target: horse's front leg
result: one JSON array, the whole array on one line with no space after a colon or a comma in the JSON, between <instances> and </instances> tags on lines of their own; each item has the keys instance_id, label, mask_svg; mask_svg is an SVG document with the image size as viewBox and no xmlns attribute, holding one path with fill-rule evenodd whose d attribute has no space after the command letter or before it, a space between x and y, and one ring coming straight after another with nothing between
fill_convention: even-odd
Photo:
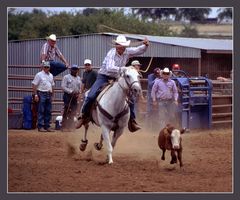
<instances>
[{"instance_id":1,"label":"horse's front leg","mask_svg":"<svg viewBox=\"0 0 240 200\"><path fill-rule=\"evenodd\" d=\"M112 164L113 163L112 154L113 149L111 144L110 137L110 131L106 126L102 125L102 135L103 139L106 143L107 148L108 162L110 164Z\"/></svg>"},{"instance_id":2,"label":"horse's front leg","mask_svg":"<svg viewBox=\"0 0 240 200\"><path fill-rule=\"evenodd\" d=\"M84 124L85 131L84 134L82 141L81 139L81 143L79 147L79 148L81 151L85 151L86 147L88 143L87 137L88 127L89 129L89 124Z\"/></svg>"},{"instance_id":3,"label":"horse's front leg","mask_svg":"<svg viewBox=\"0 0 240 200\"><path fill-rule=\"evenodd\" d=\"M111 143L113 148L114 148L119 137L122 135L124 128L119 128L115 131L114 132L112 138L112 142Z\"/></svg>"},{"instance_id":4,"label":"horse's front leg","mask_svg":"<svg viewBox=\"0 0 240 200\"><path fill-rule=\"evenodd\" d=\"M102 134L101 134L99 143L94 143L94 146L96 150L100 151L102 149L103 143L103 138Z\"/></svg>"}]
</instances>

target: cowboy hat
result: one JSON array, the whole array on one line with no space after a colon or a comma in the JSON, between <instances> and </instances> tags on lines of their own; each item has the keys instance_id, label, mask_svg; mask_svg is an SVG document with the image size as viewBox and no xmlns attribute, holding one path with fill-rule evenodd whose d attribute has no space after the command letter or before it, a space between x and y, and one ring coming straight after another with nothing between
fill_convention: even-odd
<instances>
[{"instance_id":1,"label":"cowboy hat","mask_svg":"<svg viewBox=\"0 0 240 200\"><path fill-rule=\"evenodd\" d=\"M71 69L79 69L78 65L74 64L71 66Z\"/></svg>"},{"instance_id":2,"label":"cowboy hat","mask_svg":"<svg viewBox=\"0 0 240 200\"><path fill-rule=\"evenodd\" d=\"M126 39L127 38L123 35L119 35L116 39L117 40L113 40L115 44L117 44L125 47L129 46L131 41Z\"/></svg>"},{"instance_id":3,"label":"cowboy hat","mask_svg":"<svg viewBox=\"0 0 240 200\"><path fill-rule=\"evenodd\" d=\"M167 74L171 76L172 76L172 72L168 69L170 68L165 67L164 69L160 71L160 75L162 76L163 74Z\"/></svg>"},{"instance_id":4,"label":"cowboy hat","mask_svg":"<svg viewBox=\"0 0 240 200\"><path fill-rule=\"evenodd\" d=\"M48 40L56 41L56 35L55 34L51 34L51 35L45 38Z\"/></svg>"},{"instance_id":5,"label":"cowboy hat","mask_svg":"<svg viewBox=\"0 0 240 200\"><path fill-rule=\"evenodd\" d=\"M141 66L143 64L139 64L141 63L137 60L135 60L131 62L132 67L133 66L136 65L140 65Z\"/></svg>"},{"instance_id":6,"label":"cowboy hat","mask_svg":"<svg viewBox=\"0 0 240 200\"><path fill-rule=\"evenodd\" d=\"M43 61L43 66L46 67L50 67L50 62L49 61L45 61L44 63Z\"/></svg>"}]
</instances>

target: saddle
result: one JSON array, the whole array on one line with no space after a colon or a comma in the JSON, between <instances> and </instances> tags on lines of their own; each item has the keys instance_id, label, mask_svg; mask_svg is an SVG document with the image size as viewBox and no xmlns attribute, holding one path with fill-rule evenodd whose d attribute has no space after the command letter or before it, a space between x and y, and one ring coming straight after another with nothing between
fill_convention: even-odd
<instances>
[{"instance_id":1,"label":"saddle","mask_svg":"<svg viewBox=\"0 0 240 200\"><path fill-rule=\"evenodd\" d=\"M129 109L128 103L122 111L115 116L110 115L99 103L100 100L107 91L113 86L114 82L113 80L112 82L108 83L107 84L103 86L99 92L99 94L96 99L90 110L90 120L93 124L94 122L92 116L92 111L98 107L101 113L106 117L111 120L113 120L114 124L114 126L110 129L113 131L115 131L118 127L118 122L119 118L123 116L128 113Z\"/></svg>"},{"instance_id":2,"label":"saddle","mask_svg":"<svg viewBox=\"0 0 240 200\"><path fill-rule=\"evenodd\" d=\"M106 83L99 89L98 94L98 95L95 101L92 105L90 109L90 111L88 117L89 118L88 121L92 121L90 122L94 123L92 116L93 109L94 110L95 110L98 104L98 103L104 94L113 86L114 82L115 81L111 81L111 82Z\"/></svg>"}]
</instances>

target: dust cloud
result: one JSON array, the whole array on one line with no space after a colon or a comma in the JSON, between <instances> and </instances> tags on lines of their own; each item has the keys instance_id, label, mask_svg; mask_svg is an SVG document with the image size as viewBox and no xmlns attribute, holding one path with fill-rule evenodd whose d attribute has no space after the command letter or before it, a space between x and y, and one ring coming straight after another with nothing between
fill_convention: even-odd
<instances>
[{"instance_id":1,"label":"dust cloud","mask_svg":"<svg viewBox=\"0 0 240 200\"><path fill-rule=\"evenodd\" d=\"M123 134L119 138L113 151L113 161L115 156L122 156L126 155L130 157L141 159L147 159L151 158L156 159L160 156L160 150L157 144L158 132L149 131L144 126L142 129L136 132L132 133L125 127ZM88 144L86 149L83 153L79 150L79 146L84 133L84 129L82 128L74 131L68 134L66 142L67 151L69 156L75 155L75 156L79 155L79 159L91 159L95 161L100 163L106 160L107 151L105 142L103 142L103 149L100 151L95 150L94 145L95 142L99 142L101 133L101 129L94 125L90 125L88 132ZM112 131L110 134L112 138Z\"/></svg>"}]
</instances>

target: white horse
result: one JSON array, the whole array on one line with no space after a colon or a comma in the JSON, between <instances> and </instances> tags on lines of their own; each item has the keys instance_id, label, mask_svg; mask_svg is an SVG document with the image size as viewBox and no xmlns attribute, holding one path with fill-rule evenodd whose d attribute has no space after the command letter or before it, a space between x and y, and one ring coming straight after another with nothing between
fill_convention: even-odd
<instances>
[{"instance_id":1,"label":"white horse","mask_svg":"<svg viewBox=\"0 0 240 200\"><path fill-rule=\"evenodd\" d=\"M130 115L129 106L127 102L127 98L131 95L138 96L141 92L141 87L139 78L140 76L136 69L133 67L122 67L122 73L118 80L107 90L103 90L100 94L97 100L97 104L96 108L94 108L92 112L92 116L93 122L97 125L101 127L102 131L100 142L94 144L96 150L100 150L103 145L103 139L106 143L107 149L107 158L109 164L113 163L112 154L113 149L116 144L117 140L122 134L125 127L127 126ZM88 124L84 124L85 129L85 133L80 145L80 150L83 151L85 150L88 142L87 137L87 133L89 125ZM110 132L113 131L112 142L110 139Z\"/></svg>"}]
</instances>

